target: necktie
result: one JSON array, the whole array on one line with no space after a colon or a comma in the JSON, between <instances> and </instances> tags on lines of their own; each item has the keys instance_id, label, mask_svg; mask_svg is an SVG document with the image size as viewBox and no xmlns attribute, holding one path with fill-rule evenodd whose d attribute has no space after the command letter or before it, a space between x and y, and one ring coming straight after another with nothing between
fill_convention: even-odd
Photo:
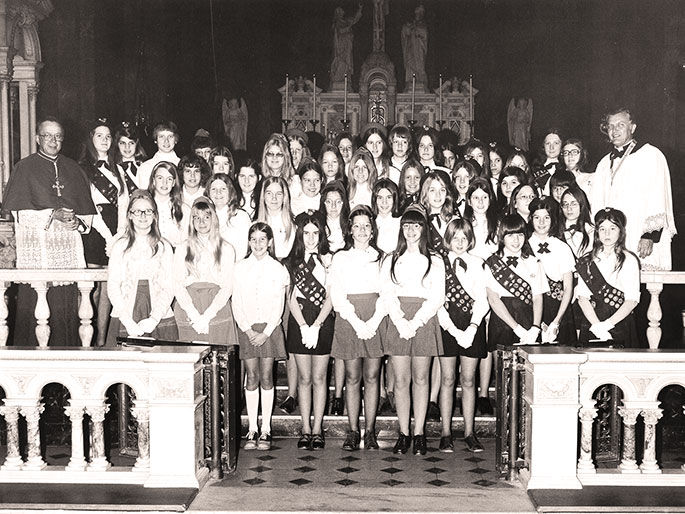
<instances>
[{"instance_id":1,"label":"necktie","mask_svg":"<svg viewBox=\"0 0 685 514\"><path fill-rule=\"evenodd\" d=\"M134 161L128 161L123 163L125 170L125 171L129 172L133 177L137 176L137 167Z\"/></svg>"},{"instance_id":2,"label":"necktie","mask_svg":"<svg viewBox=\"0 0 685 514\"><path fill-rule=\"evenodd\" d=\"M556 168L555 167L557 163L555 162L549 162L551 163L547 163L544 167L546 170L550 170L554 168Z\"/></svg>"},{"instance_id":3,"label":"necktie","mask_svg":"<svg viewBox=\"0 0 685 514\"><path fill-rule=\"evenodd\" d=\"M610 159L612 164L615 159L619 159L623 157L627 149L627 145L620 150L613 148L610 154Z\"/></svg>"},{"instance_id":4,"label":"necktie","mask_svg":"<svg viewBox=\"0 0 685 514\"><path fill-rule=\"evenodd\" d=\"M548 248L549 243L539 243L538 252L539 253L543 254L546 253L550 253L550 251Z\"/></svg>"},{"instance_id":5,"label":"necktie","mask_svg":"<svg viewBox=\"0 0 685 514\"><path fill-rule=\"evenodd\" d=\"M441 228L442 221L441 220L441 216L438 214L431 214L430 219L433 220L437 220L437 224L438 228Z\"/></svg>"},{"instance_id":6,"label":"necktie","mask_svg":"<svg viewBox=\"0 0 685 514\"><path fill-rule=\"evenodd\" d=\"M317 255L313 253L311 254L310 254L306 264L308 269L312 271L315 269L316 265L314 256Z\"/></svg>"},{"instance_id":7,"label":"necktie","mask_svg":"<svg viewBox=\"0 0 685 514\"><path fill-rule=\"evenodd\" d=\"M108 171L110 168L108 162L103 160L99 160L95 163L95 167L99 169L100 168L104 166Z\"/></svg>"},{"instance_id":8,"label":"necktie","mask_svg":"<svg viewBox=\"0 0 685 514\"><path fill-rule=\"evenodd\" d=\"M516 267L518 263L518 257L512 256L510 256L506 258L506 262L508 266L512 267Z\"/></svg>"},{"instance_id":9,"label":"necktie","mask_svg":"<svg viewBox=\"0 0 685 514\"><path fill-rule=\"evenodd\" d=\"M457 257L454 262L454 267L455 273L457 269L457 265L461 267L464 271L467 271L467 265L464 260L460 257Z\"/></svg>"}]
</instances>

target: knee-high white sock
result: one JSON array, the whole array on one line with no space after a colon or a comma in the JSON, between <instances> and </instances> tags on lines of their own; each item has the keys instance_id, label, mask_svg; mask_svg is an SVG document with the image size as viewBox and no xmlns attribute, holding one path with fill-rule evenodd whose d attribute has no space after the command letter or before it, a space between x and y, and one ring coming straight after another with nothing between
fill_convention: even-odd
<instances>
[{"instance_id":1,"label":"knee-high white sock","mask_svg":"<svg viewBox=\"0 0 685 514\"><path fill-rule=\"evenodd\" d=\"M258 421L259 402L260 390L256 389L252 391L245 389L245 397L247 408L248 417L249 423L249 427L248 431L253 432L259 432Z\"/></svg>"},{"instance_id":2,"label":"knee-high white sock","mask_svg":"<svg viewBox=\"0 0 685 514\"><path fill-rule=\"evenodd\" d=\"M271 421L274 399L275 388L272 388L268 390L261 388L260 387L261 393L262 425L261 429L263 433L271 433Z\"/></svg>"}]
</instances>

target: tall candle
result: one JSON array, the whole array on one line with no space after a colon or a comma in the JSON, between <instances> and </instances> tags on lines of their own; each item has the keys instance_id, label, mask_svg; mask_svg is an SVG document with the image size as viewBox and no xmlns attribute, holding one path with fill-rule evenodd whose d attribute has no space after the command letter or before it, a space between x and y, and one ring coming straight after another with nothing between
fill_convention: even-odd
<instances>
[{"instance_id":1,"label":"tall candle","mask_svg":"<svg viewBox=\"0 0 685 514\"><path fill-rule=\"evenodd\" d=\"M442 89L443 83L442 78L442 74L440 74L439 77L439 104L440 102L439 111L439 121L442 122L442 111L443 99L442 95L443 93Z\"/></svg>"},{"instance_id":2,"label":"tall candle","mask_svg":"<svg viewBox=\"0 0 685 514\"><path fill-rule=\"evenodd\" d=\"M285 76L286 83L285 81L285 120L289 119L289 106L288 102L289 92L289 76L287 73Z\"/></svg>"},{"instance_id":3,"label":"tall candle","mask_svg":"<svg viewBox=\"0 0 685 514\"><path fill-rule=\"evenodd\" d=\"M344 76L344 110L343 115L344 113L343 119L347 121L347 95L348 81L348 77L347 72Z\"/></svg>"},{"instance_id":4,"label":"tall candle","mask_svg":"<svg viewBox=\"0 0 685 514\"><path fill-rule=\"evenodd\" d=\"M473 90L472 79L472 75L470 75L469 80L469 86L470 106L470 112L471 122L473 123L474 119L473 104Z\"/></svg>"},{"instance_id":5,"label":"tall candle","mask_svg":"<svg viewBox=\"0 0 685 514\"><path fill-rule=\"evenodd\" d=\"M411 108L411 120L414 120L415 102L415 91L416 77L415 72L412 76L412 87Z\"/></svg>"},{"instance_id":6,"label":"tall candle","mask_svg":"<svg viewBox=\"0 0 685 514\"><path fill-rule=\"evenodd\" d=\"M313 78L313 108L312 119L316 120L316 76L314 73Z\"/></svg>"}]
</instances>

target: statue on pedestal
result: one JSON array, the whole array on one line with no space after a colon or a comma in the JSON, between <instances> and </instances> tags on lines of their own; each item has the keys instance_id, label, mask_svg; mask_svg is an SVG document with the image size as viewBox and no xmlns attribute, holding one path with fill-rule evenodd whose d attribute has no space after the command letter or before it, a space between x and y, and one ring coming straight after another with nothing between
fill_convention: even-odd
<instances>
[{"instance_id":1,"label":"statue on pedestal","mask_svg":"<svg viewBox=\"0 0 685 514\"><path fill-rule=\"evenodd\" d=\"M374 11L373 24L373 51L385 51L385 18L389 13L389 0L373 0Z\"/></svg>"},{"instance_id":2,"label":"statue on pedestal","mask_svg":"<svg viewBox=\"0 0 685 514\"><path fill-rule=\"evenodd\" d=\"M425 11L423 5L419 5L414 11L414 19L405 23L402 28L401 33L402 47L404 60L405 76L405 80L407 84L411 84L414 73L416 75L416 85L423 89L427 83L427 75L425 69L425 65L428 41L428 28L424 19Z\"/></svg>"},{"instance_id":3,"label":"statue on pedestal","mask_svg":"<svg viewBox=\"0 0 685 514\"><path fill-rule=\"evenodd\" d=\"M509 141L510 145L528 152L531 137L530 132L532 122L533 110L533 103L531 98L515 97L510 100L507 117Z\"/></svg>"},{"instance_id":4,"label":"statue on pedestal","mask_svg":"<svg viewBox=\"0 0 685 514\"><path fill-rule=\"evenodd\" d=\"M331 66L331 73L330 77L331 85L343 82L345 74L351 77L353 70L353 42L354 36L352 28L361 18L362 14L362 6L360 2L357 12L354 16L345 18L342 7L337 7L334 12L333 27L333 58Z\"/></svg>"},{"instance_id":5,"label":"statue on pedestal","mask_svg":"<svg viewBox=\"0 0 685 514\"><path fill-rule=\"evenodd\" d=\"M247 129L248 121L248 111L246 103L244 99L231 98L228 101L224 98L222 106L222 116L225 136L230 140L233 150L246 150Z\"/></svg>"}]
</instances>

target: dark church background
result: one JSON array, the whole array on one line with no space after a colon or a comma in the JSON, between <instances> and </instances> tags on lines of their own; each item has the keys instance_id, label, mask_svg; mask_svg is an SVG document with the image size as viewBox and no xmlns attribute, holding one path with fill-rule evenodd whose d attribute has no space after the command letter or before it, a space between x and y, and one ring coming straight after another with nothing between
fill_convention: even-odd
<instances>
[{"instance_id":1,"label":"dark church background","mask_svg":"<svg viewBox=\"0 0 685 514\"><path fill-rule=\"evenodd\" d=\"M245 98L249 108L248 152L259 158L263 142L271 132L280 130L280 96L277 91L288 72L291 77L317 75L318 85L327 90L332 48L332 23L334 7L341 5L350 16L359 2L300 0L58 0L53 13L40 24L44 64L38 108L39 115L53 114L65 120L68 134L64 152L76 155L86 121L104 116L116 121L145 114L151 126L162 117L174 120L181 130L180 149L187 150L194 131L201 126L216 134L220 132L220 102L223 94ZM426 18L429 28L429 46L426 66L431 90L437 87L439 76L467 78L472 73L476 95L475 136L486 141L507 141L506 114L509 98L520 94L534 100L533 146L538 147L547 127L559 127L564 136L578 137L587 142L594 163L608 150L598 126L607 107L622 105L634 109L638 120L638 137L659 146L669 158L673 180L676 214L683 218L679 199L685 187L680 177L685 146L685 13L679 0L633 1L457 0L425 0ZM400 30L419 2L412 0L392 0L386 23L386 50L396 67L400 91L404 90ZM358 69L371 50L373 6L371 0L363 0L364 17L354 28L355 91L358 85Z\"/></svg>"}]
</instances>

